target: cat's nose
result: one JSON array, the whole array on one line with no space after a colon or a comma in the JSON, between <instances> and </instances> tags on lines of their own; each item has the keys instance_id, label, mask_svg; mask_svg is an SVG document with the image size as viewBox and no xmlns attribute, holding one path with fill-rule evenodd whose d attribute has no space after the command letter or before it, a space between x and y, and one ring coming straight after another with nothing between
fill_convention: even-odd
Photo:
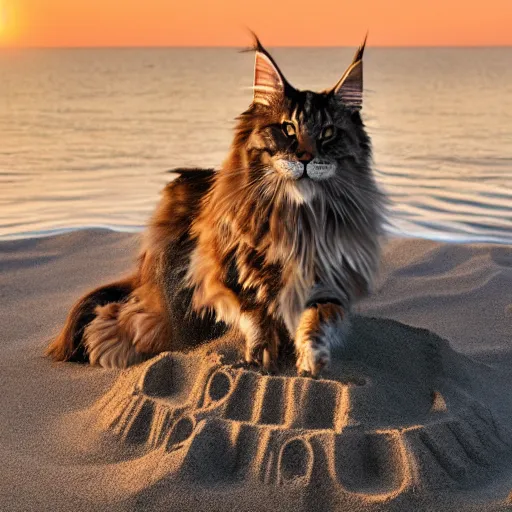
<instances>
[{"instance_id":1,"label":"cat's nose","mask_svg":"<svg viewBox=\"0 0 512 512\"><path fill-rule=\"evenodd\" d=\"M304 151L305 152L297 153L297 156L302 163L306 165L307 164L313 159L313 155L310 152Z\"/></svg>"}]
</instances>

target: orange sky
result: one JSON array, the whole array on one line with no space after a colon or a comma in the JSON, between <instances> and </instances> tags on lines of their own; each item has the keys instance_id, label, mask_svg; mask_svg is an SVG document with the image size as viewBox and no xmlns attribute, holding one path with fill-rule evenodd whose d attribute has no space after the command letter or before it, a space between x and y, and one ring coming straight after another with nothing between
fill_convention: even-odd
<instances>
[{"instance_id":1,"label":"orange sky","mask_svg":"<svg viewBox=\"0 0 512 512\"><path fill-rule=\"evenodd\" d=\"M58 0L0 0L0 46L246 46L249 39L244 27L248 26L258 33L263 42L270 46L290 46L357 45L368 28L370 32L370 44L374 46L445 45L469 46L478 45L512 45L512 0L349 0L247 0Z\"/></svg>"}]
</instances>

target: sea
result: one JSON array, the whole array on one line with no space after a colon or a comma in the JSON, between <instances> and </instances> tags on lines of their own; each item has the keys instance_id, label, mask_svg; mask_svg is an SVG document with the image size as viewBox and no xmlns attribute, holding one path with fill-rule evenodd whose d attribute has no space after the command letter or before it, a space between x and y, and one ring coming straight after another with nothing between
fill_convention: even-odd
<instances>
[{"instance_id":1,"label":"sea","mask_svg":"<svg viewBox=\"0 0 512 512\"><path fill-rule=\"evenodd\" d=\"M133 232L142 230L159 198L159 192L173 176L166 171L179 166L220 167L228 151L236 116L250 105L254 57L235 48L130 48L122 49L0 49L0 239L31 238L91 227ZM478 242L512 244L512 48L369 48L365 55L365 89L363 117L373 141L375 176L392 201L387 229L393 235L425 238L457 243ZM288 81L300 89L323 90L335 84L352 59L355 48L277 48L272 51Z\"/></svg>"}]
</instances>

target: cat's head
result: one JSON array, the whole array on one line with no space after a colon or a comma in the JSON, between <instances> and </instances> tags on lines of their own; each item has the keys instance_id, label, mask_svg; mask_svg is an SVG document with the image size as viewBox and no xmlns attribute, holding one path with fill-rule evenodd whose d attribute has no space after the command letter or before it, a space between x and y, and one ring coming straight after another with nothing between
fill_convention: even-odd
<instances>
[{"instance_id":1,"label":"cat's head","mask_svg":"<svg viewBox=\"0 0 512 512\"><path fill-rule=\"evenodd\" d=\"M234 145L245 152L251 172L263 179L278 182L289 190L296 190L298 200L314 195L315 188L336 185L345 173L360 169L363 173L368 170L371 157L370 142L361 119L363 84L363 56L366 39L358 49L352 62L340 79L332 88L319 92L295 89L286 79L273 58L255 36L254 98L250 108L240 116Z\"/></svg>"}]
</instances>

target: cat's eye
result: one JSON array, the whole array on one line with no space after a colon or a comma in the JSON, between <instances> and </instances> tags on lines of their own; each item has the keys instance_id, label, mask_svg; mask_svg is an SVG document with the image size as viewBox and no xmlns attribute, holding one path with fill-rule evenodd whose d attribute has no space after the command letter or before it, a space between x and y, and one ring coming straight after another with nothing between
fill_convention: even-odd
<instances>
[{"instance_id":1,"label":"cat's eye","mask_svg":"<svg viewBox=\"0 0 512 512\"><path fill-rule=\"evenodd\" d=\"M286 121L282 123L282 129L285 134L289 137L294 137L296 136L296 132L294 124Z\"/></svg>"},{"instance_id":2,"label":"cat's eye","mask_svg":"<svg viewBox=\"0 0 512 512\"><path fill-rule=\"evenodd\" d=\"M321 140L325 141L333 138L335 134L335 130L334 126L328 126L324 128L321 133Z\"/></svg>"}]
</instances>

